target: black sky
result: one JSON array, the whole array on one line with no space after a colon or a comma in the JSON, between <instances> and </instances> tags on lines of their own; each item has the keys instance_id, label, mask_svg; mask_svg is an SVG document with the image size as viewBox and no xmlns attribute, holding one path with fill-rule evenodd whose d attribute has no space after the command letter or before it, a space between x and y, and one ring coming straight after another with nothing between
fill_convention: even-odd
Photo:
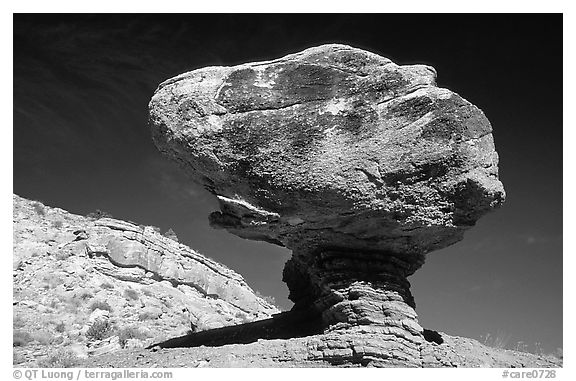
<instances>
[{"instance_id":1,"label":"black sky","mask_svg":"<svg viewBox=\"0 0 576 381\"><path fill-rule=\"evenodd\" d=\"M539 344L546 352L562 346L562 15L439 15L435 14L297 15L76 15L14 15L14 193L82 215L100 208L122 219L174 229L182 242L238 271L262 294L272 295L283 308L291 307L280 273L290 253L269 244L246 241L208 227L207 216L218 204L156 151L147 124L147 104L157 85L169 77L204 66L232 65L250 61L271 59L324 43L344 43L386 56L400 64L425 63L436 67L439 86L449 88L483 109L493 125L496 147L500 157L500 174L508 195L505 207L483 218L461 243L429 255L425 266L411 278L421 324L427 328L475 338L488 334L509 338L509 348L522 340L535 351Z\"/></svg>"}]
</instances>

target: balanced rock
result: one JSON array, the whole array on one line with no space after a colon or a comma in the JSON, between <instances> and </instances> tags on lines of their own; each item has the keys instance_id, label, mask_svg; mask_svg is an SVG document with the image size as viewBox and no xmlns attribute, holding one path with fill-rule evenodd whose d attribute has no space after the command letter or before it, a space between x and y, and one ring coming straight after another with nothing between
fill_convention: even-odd
<instances>
[{"instance_id":1,"label":"balanced rock","mask_svg":"<svg viewBox=\"0 0 576 381\"><path fill-rule=\"evenodd\" d=\"M295 310L307 310L320 315L327 334L339 329L351 334L360 329L380 337L388 335L401 346L385 349L369 343L364 356L378 357L382 353L408 353L406 348L417 349L424 333L417 320L407 278L424 263L424 254L459 241L478 218L504 201L504 190L498 178L497 158L490 125L482 111L452 91L435 86L436 70L426 65L401 66L384 57L344 45L324 45L274 60L229 67L208 67L185 73L161 83L150 103L150 123L157 148L177 162L219 200L221 210L210 215L211 224L244 238L271 242L292 249L293 256L283 271ZM337 350L349 353L346 346Z\"/></svg>"}]
</instances>

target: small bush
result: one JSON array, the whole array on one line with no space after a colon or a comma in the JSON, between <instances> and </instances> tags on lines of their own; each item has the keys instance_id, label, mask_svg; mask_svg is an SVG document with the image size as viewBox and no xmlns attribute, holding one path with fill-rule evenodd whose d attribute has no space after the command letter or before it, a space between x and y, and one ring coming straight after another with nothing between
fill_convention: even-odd
<instances>
[{"instance_id":1,"label":"small bush","mask_svg":"<svg viewBox=\"0 0 576 381\"><path fill-rule=\"evenodd\" d=\"M275 307L279 309L281 308L276 304L276 301L274 297L270 296L266 296L262 295L259 291L255 291L255 295Z\"/></svg>"},{"instance_id":2,"label":"small bush","mask_svg":"<svg viewBox=\"0 0 576 381\"><path fill-rule=\"evenodd\" d=\"M21 355L23 354L18 353L15 351L13 351L13 365L16 365L25 362L25 357Z\"/></svg>"},{"instance_id":3,"label":"small bush","mask_svg":"<svg viewBox=\"0 0 576 381\"><path fill-rule=\"evenodd\" d=\"M148 227L152 229L155 232L159 234L161 234L161 228L157 226L149 225Z\"/></svg>"},{"instance_id":4,"label":"small bush","mask_svg":"<svg viewBox=\"0 0 576 381\"><path fill-rule=\"evenodd\" d=\"M126 344L129 339L140 339L138 340L146 339L148 336L135 327L127 327L121 329L117 331L117 335L119 339L119 343L122 348L125 348Z\"/></svg>"},{"instance_id":5,"label":"small bush","mask_svg":"<svg viewBox=\"0 0 576 381\"><path fill-rule=\"evenodd\" d=\"M20 330L14 330L13 333L13 345L14 347L19 346L25 346L32 341L33 341L33 339L29 332Z\"/></svg>"},{"instance_id":6,"label":"small bush","mask_svg":"<svg viewBox=\"0 0 576 381\"><path fill-rule=\"evenodd\" d=\"M41 216L45 216L45 214L46 214L44 205L39 202L34 202L32 205L33 208L36 213L37 214Z\"/></svg>"},{"instance_id":7,"label":"small bush","mask_svg":"<svg viewBox=\"0 0 576 381\"><path fill-rule=\"evenodd\" d=\"M26 325L26 321L25 320L22 316L18 315L13 315L13 327L16 328L21 328L25 326Z\"/></svg>"},{"instance_id":8,"label":"small bush","mask_svg":"<svg viewBox=\"0 0 576 381\"><path fill-rule=\"evenodd\" d=\"M67 297L64 301L68 304L67 309L73 311L74 311L79 308L82 304L82 302L77 296L73 296L71 297Z\"/></svg>"},{"instance_id":9,"label":"small bush","mask_svg":"<svg viewBox=\"0 0 576 381\"><path fill-rule=\"evenodd\" d=\"M114 289L114 285L108 282L105 282L101 284L100 287L106 289Z\"/></svg>"},{"instance_id":10,"label":"small bush","mask_svg":"<svg viewBox=\"0 0 576 381\"><path fill-rule=\"evenodd\" d=\"M53 343L55 338L54 337L50 332L43 330L39 330L31 333L32 339L37 342L41 345L48 345Z\"/></svg>"},{"instance_id":11,"label":"small bush","mask_svg":"<svg viewBox=\"0 0 576 381\"><path fill-rule=\"evenodd\" d=\"M502 331L498 330L498 332L494 335L488 333L482 337L484 345L494 348L499 349L505 349L510 341L511 336Z\"/></svg>"},{"instance_id":12,"label":"small bush","mask_svg":"<svg viewBox=\"0 0 576 381\"><path fill-rule=\"evenodd\" d=\"M51 226L58 229L62 228L63 224L63 221L59 220L55 220L57 221L53 221L51 225L53 225Z\"/></svg>"},{"instance_id":13,"label":"small bush","mask_svg":"<svg viewBox=\"0 0 576 381\"><path fill-rule=\"evenodd\" d=\"M79 300L85 301L93 297L92 293L91 293L87 290L82 290L76 294L75 297L81 299Z\"/></svg>"},{"instance_id":14,"label":"small bush","mask_svg":"<svg viewBox=\"0 0 576 381\"><path fill-rule=\"evenodd\" d=\"M94 212L92 212L88 214L87 215L88 218L95 219L95 220L103 218L113 218L113 216L109 213L98 209Z\"/></svg>"},{"instance_id":15,"label":"small bush","mask_svg":"<svg viewBox=\"0 0 576 381\"><path fill-rule=\"evenodd\" d=\"M112 329L112 324L107 320L96 320L89 328L86 333L86 337L90 340L101 340L110 336Z\"/></svg>"},{"instance_id":16,"label":"small bush","mask_svg":"<svg viewBox=\"0 0 576 381\"><path fill-rule=\"evenodd\" d=\"M245 323L250 322L252 321L247 314L243 313L239 311L234 314L235 318L239 319L241 323Z\"/></svg>"},{"instance_id":17,"label":"small bush","mask_svg":"<svg viewBox=\"0 0 576 381\"><path fill-rule=\"evenodd\" d=\"M65 332L65 323L63 322L59 322L61 323L58 323L55 327L56 332L62 333Z\"/></svg>"},{"instance_id":18,"label":"small bush","mask_svg":"<svg viewBox=\"0 0 576 381\"><path fill-rule=\"evenodd\" d=\"M139 321L142 321L156 319L158 318L158 315L147 311L139 313L138 318Z\"/></svg>"},{"instance_id":19,"label":"small bush","mask_svg":"<svg viewBox=\"0 0 576 381\"><path fill-rule=\"evenodd\" d=\"M170 229L163 234L166 237L175 241L176 242L178 242L178 238L176 234L171 227Z\"/></svg>"},{"instance_id":20,"label":"small bush","mask_svg":"<svg viewBox=\"0 0 576 381\"><path fill-rule=\"evenodd\" d=\"M92 302L89 308L90 311L93 311L97 309L104 310L108 310L106 311L112 312L112 308L108 303L104 301L97 300L93 302Z\"/></svg>"},{"instance_id":21,"label":"small bush","mask_svg":"<svg viewBox=\"0 0 576 381\"><path fill-rule=\"evenodd\" d=\"M62 278L58 275L52 273L48 273L50 274L45 275L42 280L43 280L44 284L42 287L45 289L53 289L55 288L59 285L63 283L63 282Z\"/></svg>"},{"instance_id":22,"label":"small bush","mask_svg":"<svg viewBox=\"0 0 576 381\"><path fill-rule=\"evenodd\" d=\"M62 261L67 259L72 256L72 252L69 249L65 248L64 249L58 250L54 255L57 260Z\"/></svg>"},{"instance_id":23,"label":"small bush","mask_svg":"<svg viewBox=\"0 0 576 381\"><path fill-rule=\"evenodd\" d=\"M139 299L139 295L137 291L134 290L129 288L130 289L126 289L123 294L126 299L133 300L137 300Z\"/></svg>"},{"instance_id":24,"label":"small bush","mask_svg":"<svg viewBox=\"0 0 576 381\"><path fill-rule=\"evenodd\" d=\"M61 348L38 363L38 366L44 368L68 368L73 367L78 364L79 360L75 353L67 349Z\"/></svg>"}]
</instances>

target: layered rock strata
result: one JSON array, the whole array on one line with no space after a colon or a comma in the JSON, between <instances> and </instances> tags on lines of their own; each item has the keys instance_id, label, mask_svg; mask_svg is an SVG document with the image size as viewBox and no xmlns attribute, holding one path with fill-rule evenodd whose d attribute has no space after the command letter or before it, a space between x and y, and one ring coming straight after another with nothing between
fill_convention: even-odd
<instances>
[{"instance_id":1,"label":"layered rock strata","mask_svg":"<svg viewBox=\"0 0 576 381\"><path fill-rule=\"evenodd\" d=\"M244 238L267 241L289 248L294 252L282 275L288 286L295 311L306 310L321 317L327 342L335 330L341 335L334 357L412 365L425 335L417 320L407 278L423 264L425 253L456 243L478 218L504 201L504 190L498 179L497 157L489 123L483 112L454 92L435 86L436 70L426 65L399 66L385 57L344 45L325 45L270 61L228 67L209 67L185 73L160 84L150 103L150 122L156 146L218 198L221 210L210 215L211 224ZM379 344L360 354L351 350L360 335L368 341L372 336Z\"/></svg>"},{"instance_id":2,"label":"layered rock strata","mask_svg":"<svg viewBox=\"0 0 576 381\"><path fill-rule=\"evenodd\" d=\"M156 228L110 218L88 218L13 195L13 279L14 365L40 367L45 360L59 351L67 351L78 357L90 357L127 348L144 347L154 342L183 334L191 330L197 332L269 318L280 311L255 293L241 276L223 265L159 233ZM88 333L97 320L109 322L105 337L97 337Z\"/></svg>"}]
</instances>

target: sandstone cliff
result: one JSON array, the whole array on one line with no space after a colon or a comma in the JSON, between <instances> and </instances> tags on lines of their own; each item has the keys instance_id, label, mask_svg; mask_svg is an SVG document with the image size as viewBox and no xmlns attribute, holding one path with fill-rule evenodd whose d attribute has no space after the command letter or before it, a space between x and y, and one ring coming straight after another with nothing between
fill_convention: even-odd
<instances>
[{"instance_id":1,"label":"sandstone cliff","mask_svg":"<svg viewBox=\"0 0 576 381\"><path fill-rule=\"evenodd\" d=\"M94 219L76 215L13 195L13 258L14 364L30 366L41 363L60 349L69 350L80 358L116 351L125 348L142 347L156 341L184 334L190 331L199 331L266 318L279 311L254 293L239 274L179 243L162 235L153 228L110 218Z\"/></svg>"}]
</instances>

